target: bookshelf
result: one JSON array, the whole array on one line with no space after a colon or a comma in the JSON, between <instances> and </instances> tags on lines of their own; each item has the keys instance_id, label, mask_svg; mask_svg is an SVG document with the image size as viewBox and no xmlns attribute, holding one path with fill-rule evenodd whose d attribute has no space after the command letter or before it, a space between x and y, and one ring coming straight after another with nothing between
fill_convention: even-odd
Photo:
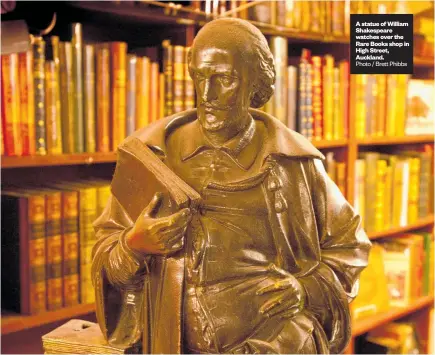
<instances>
[{"instance_id":1,"label":"bookshelf","mask_svg":"<svg viewBox=\"0 0 435 355\"><path fill-rule=\"evenodd\" d=\"M407 225L402 227L397 227L389 229L384 231L371 233L368 234L370 240L372 240L389 237L393 237L403 233L419 230L421 229L433 227L434 221L434 215L430 215L416 222Z\"/></svg>"},{"instance_id":2,"label":"bookshelf","mask_svg":"<svg viewBox=\"0 0 435 355\"><path fill-rule=\"evenodd\" d=\"M93 153L71 154L52 155L30 156L20 156L16 157L10 156L6 156L2 157L1 164L1 169L26 168L32 167L61 166L84 165L92 165L102 163L114 163L116 160L116 152L109 152L107 153Z\"/></svg>"},{"instance_id":3,"label":"bookshelf","mask_svg":"<svg viewBox=\"0 0 435 355\"><path fill-rule=\"evenodd\" d=\"M414 301L413 304L406 307L400 308L393 308L386 312L382 314L376 316L363 318L354 323L352 331L354 337L361 335L373 329L381 326L391 321L404 317L422 309L433 306L434 300L434 296L433 295L420 298Z\"/></svg>"},{"instance_id":4,"label":"bookshelf","mask_svg":"<svg viewBox=\"0 0 435 355\"><path fill-rule=\"evenodd\" d=\"M66 22L81 21L90 23L96 27L102 27L111 23L118 23L128 24L127 32L135 25L147 26L163 33L167 32L169 37L175 33L179 42L187 46L191 44L197 30L211 19L200 11L190 11L172 6L167 3L159 3L157 7L150 6L159 2L145 1L135 4L129 1L120 3L114 2L69 2L56 6L59 13L59 21L64 21L63 28ZM6 183L20 177L21 171L25 171L27 175L43 170L53 176L60 170L65 170L62 174L77 174L82 176L84 171L93 173L104 170L103 174L110 177L116 160L116 152L92 153L12 157L2 155L0 167L8 172L4 176ZM354 169L359 150L372 147L393 148L404 145L418 145L429 144L433 146L434 138L433 134L399 137L382 137L355 139L355 122L349 122L349 138L334 140L313 140L312 142L319 150L336 152L347 165L346 184L346 197L352 204L355 179ZM94 304L85 304L30 316L11 314L2 314L2 335L7 335L94 312ZM252 21L267 36L281 36L287 38L288 42L307 47L326 48L324 52L343 53L343 48L347 51L349 44L349 38L300 31ZM352 339L392 320L412 315L416 312L426 312L433 304L434 300L433 296L427 296L417 300L413 305L405 308L392 309L386 313L360 320L353 325ZM371 240L394 237L402 233L432 228L434 223L434 214L406 226L369 234ZM429 58L414 57L414 67L429 71L433 69L433 59ZM353 339L346 352L353 354ZM3 337L3 342L7 342L9 338ZM110 165L109 169L101 167Z\"/></svg>"},{"instance_id":5,"label":"bookshelf","mask_svg":"<svg viewBox=\"0 0 435 355\"><path fill-rule=\"evenodd\" d=\"M95 304L80 304L75 306L52 311L45 312L34 315L21 315L9 313L2 313L1 330L2 336L12 333L17 332L63 320L67 320L74 317L77 317L91 313L95 311Z\"/></svg>"},{"instance_id":6,"label":"bookshelf","mask_svg":"<svg viewBox=\"0 0 435 355\"><path fill-rule=\"evenodd\" d=\"M419 143L429 143L429 144L434 142L434 135L414 135L416 136L393 137L373 137L361 139L357 139L357 146L371 146L392 145L403 145Z\"/></svg>"}]
</instances>

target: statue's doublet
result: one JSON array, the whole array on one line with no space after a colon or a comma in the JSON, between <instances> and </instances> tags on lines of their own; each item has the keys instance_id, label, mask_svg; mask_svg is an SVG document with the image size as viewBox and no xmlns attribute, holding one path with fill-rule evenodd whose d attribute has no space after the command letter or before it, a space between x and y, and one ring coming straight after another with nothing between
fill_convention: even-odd
<instances>
[{"instance_id":1,"label":"statue's doublet","mask_svg":"<svg viewBox=\"0 0 435 355\"><path fill-rule=\"evenodd\" d=\"M264 189L273 163L264 158L263 142L268 141L264 122L251 120L246 128L222 147L213 147L202 132L198 120L191 122L174 131L168 138L166 164L201 194L203 202L198 214L194 216L186 235L186 271L184 303L184 344L186 352L210 353L255 350L262 352L298 352L304 345L291 336L296 324L283 317L282 313L269 318L260 312L260 308L270 298L270 294L256 295L260 288L274 283L273 266L278 258L269 220L269 210ZM260 342L254 348L246 349L247 340ZM317 351L313 342L305 344L309 353ZM308 319L303 319L303 323L309 323Z\"/></svg>"},{"instance_id":2,"label":"statue's doublet","mask_svg":"<svg viewBox=\"0 0 435 355\"><path fill-rule=\"evenodd\" d=\"M136 256L127 250L122 242L134 223L115 196L111 196L104 212L94 224L98 240L94 248L93 277L97 298L97 317L103 332L110 342L134 343L143 338L145 348L152 353L207 352L220 353L315 353L342 352L350 336L350 320L348 304L358 293L358 274L366 265L370 242L360 226L360 219L327 175L321 161L323 155L301 135L288 129L280 122L261 111L250 109L254 124L248 127L222 147L216 148L205 140L196 116L196 110L191 110L158 121L133 134L155 152L178 175L201 194L203 203L188 228L185 244L186 258L182 258L184 286L184 294L173 295L170 285L178 280L178 273L174 273L162 294L167 306L161 307L141 287L148 285L147 280L159 280L159 274L153 266L153 255ZM255 291L272 282L273 272L269 273L276 258L280 269L295 276L306 292L302 312L265 318L258 311L265 301ZM136 298L134 310L119 307L125 300L127 288ZM164 317L143 320L140 310L145 308L154 314L161 314L159 307L163 309ZM155 337L156 332L164 337Z\"/></svg>"}]
</instances>

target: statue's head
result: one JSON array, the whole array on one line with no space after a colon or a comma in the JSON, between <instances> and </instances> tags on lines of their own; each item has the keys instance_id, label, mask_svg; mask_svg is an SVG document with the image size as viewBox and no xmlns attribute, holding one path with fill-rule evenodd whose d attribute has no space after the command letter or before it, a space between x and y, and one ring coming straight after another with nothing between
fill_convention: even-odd
<instances>
[{"instance_id":1,"label":"statue's head","mask_svg":"<svg viewBox=\"0 0 435 355\"><path fill-rule=\"evenodd\" d=\"M266 39L259 29L248 22L240 19L230 18L223 18L212 21L204 26L198 33L193 42L188 58L189 72L194 82L197 95L198 118L203 128L209 131L218 131L225 128L237 127L238 121L241 117L246 117L249 107L262 107L270 98L274 92L275 74L274 60Z\"/></svg>"}]
</instances>

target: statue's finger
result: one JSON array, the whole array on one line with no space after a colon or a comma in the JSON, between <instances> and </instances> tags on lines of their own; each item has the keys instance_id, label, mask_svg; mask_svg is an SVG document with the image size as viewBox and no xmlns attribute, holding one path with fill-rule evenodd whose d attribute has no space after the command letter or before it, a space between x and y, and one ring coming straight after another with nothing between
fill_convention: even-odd
<instances>
[{"instance_id":1,"label":"statue's finger","mask_svg":"<svg viewBox=\"0 0 435 355\"><path fill-rule=\"evenodd\" d=\"M283 302L283 299L279 298L277 298L273 300L264 304L260 309L260 313L265 314L265 313L269 313L271 310L279 305Z\"/></svg>"},{"instance_id":2,"label":"statue's finger","mask_svg":"<svg viewBox=\"0 0 435 355\"><path fill-rule=\"evenodd\" d=\"M270 292L279 291L284 289L287 288L287 284L280 281L278 281L270 285L263 287L256 292L257 295L262 295Z\"/></svg>"},{"instance_id":3,"label":"statue's finger","mask_svg":"<svg viewBox=\"0 0 435 355\"><path fill-rule=\"evenodd\" d=\"M170 247L174 244L179 242L179 241L183 239L184 235L181 230L179 233L174 234L169 238L165 241L165 244L169 247Z\"/></svg>"}]
</instances>

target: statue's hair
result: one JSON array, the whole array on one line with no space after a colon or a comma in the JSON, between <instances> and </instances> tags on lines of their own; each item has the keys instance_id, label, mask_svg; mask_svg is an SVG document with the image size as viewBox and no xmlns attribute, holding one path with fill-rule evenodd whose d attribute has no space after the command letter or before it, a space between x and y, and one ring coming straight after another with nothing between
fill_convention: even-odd
<instances>
[{"instance_id":1,"label":"statue's hair","mask_svg":"<svg viewBox=\"0 0 435 355\"><path fill-rule=\"evenodd\" d=\"M219 48L227 48L235 45L244 62L254 70L253 77L257 79L254 85L254 94L251 100L251 107L257 108L263 106L270 98L273 94L276 75L273 55L270 50L266 39L259 29L247 21L235 18L220 18L207 23L198 33L194 40L191 48L188 54L188 59L189 69L192 53L192 51L199 47L206 47L210 45L216 46Z\"/></svg>"}]
</instances>

